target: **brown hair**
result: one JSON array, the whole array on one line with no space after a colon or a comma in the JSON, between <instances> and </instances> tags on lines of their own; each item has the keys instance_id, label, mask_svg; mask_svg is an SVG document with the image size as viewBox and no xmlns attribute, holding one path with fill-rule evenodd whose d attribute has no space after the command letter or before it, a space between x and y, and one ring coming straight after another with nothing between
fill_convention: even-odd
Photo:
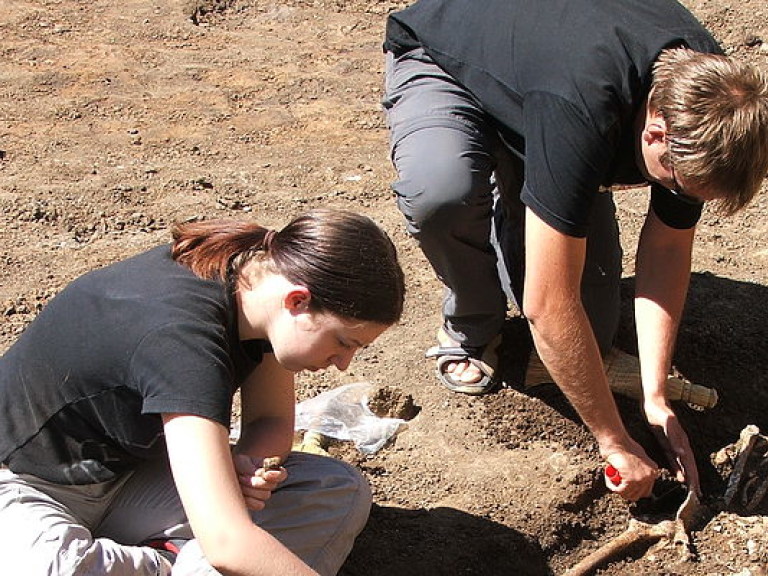
<instances>
[{"instance_id":1,"label":"brown hair","mask_svg":"<svg viewBox=\"0 0 768 576\"><path fill-rule=\"evenodd\" d=\"M652 92L649 102L650 109L661 113L667 125L669 148L665 161L694 186L712 187L720 197L717 201L723 213L731 214L748 204L759 189L768 169L768 76L760 70L719 55L699 53L686 48L675 48L662 51L654 66Z\"/></svg>"},{"instance_id":2,"label":"brown hair","mask_svg":"<svg viewBox=\"0 0 768 576\"><path fill-rule=\"evenodd\" d=\"M403 273L393 244L385 232L369 218L352 212L318 209L297 217L281 230L273 231L254 223L231 219L187 223L174 226L172 232L174 243L172 249L173 258L202 278L234 281L244 266L254 258L265 258L274 271L292 282L309 288L312 297L309 304L317 311L326 311L343 317L389 325L399 320L402 314L405 289Z\"/></svg>"}]
</instances>

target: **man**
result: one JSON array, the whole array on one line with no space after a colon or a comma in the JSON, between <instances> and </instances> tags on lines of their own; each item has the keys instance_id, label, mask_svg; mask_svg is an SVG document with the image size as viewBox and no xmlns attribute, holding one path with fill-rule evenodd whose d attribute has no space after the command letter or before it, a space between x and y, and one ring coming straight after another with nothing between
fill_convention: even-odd
<instances>
[{"instance_id":1,"label":"man","mask_svg":"<svg viewBox=\"0 0 768 576\"><path fill-rule=\"evenodd\" d=\"M389 17L386 36L387 68L385 106L391 133L391 156L400 178L392 185L409 228L447 289L437 346L427 353L437 359L438 378L452 391L483 394L494 386L495 352L510 293L528 320L538 355L594 435L604 459L620 472L621 483L611 488L630 501L649 495L659 469L627 432L619 416L603 370L601 355L610 350L618 323L621 253L611 187L651 188L649 207L636 256L636 320L644 395L643 408L679 479L699 493L698 473L688 438L663 393L689 281L692 241L703 203L710 200L729 215L748 203L757 192L768 168L768 80L764 74L725 58L715 40L685 8L673 0L422 0Z\"/></svg>"}]
</instances>

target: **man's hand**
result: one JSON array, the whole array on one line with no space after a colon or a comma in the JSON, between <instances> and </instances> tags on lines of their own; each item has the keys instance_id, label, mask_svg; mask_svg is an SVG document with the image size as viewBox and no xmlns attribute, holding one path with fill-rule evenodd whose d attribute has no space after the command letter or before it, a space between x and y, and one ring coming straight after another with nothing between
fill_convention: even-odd
<instances>
[{"instance_id":1,"label":"man's hand","mask_svg":"<svg viewBox=\"0 0 768 576\"><path fill-rule=\"evenodd\" d=\"M636 258L636 277L635 314L644 398L643 408L646 418L665 453L673 471L679 480L687 482L690 489L696 493L700 493L699 480L693 453L687 437L666 398L665 389L690 278L691 253L695 229L680 230L668 227L650 209L642 230Z\"/></svg>"},{"instance_id":2,"label":"man's hand","mask_svg":"<svg viewBox=\"0 0 768 576\"><path fill-rule=\"evenodd\" d=\"M233 460L242 492L247 506L251 510L257 511L263 509L273 490L287 478L287 471L278 465L274 466L271 462L267 462L266 467L262 461L240 454L233 454Z\"/></svg>"},{"instance_id":3,"label":"man's hand","mask_svg":"<svg viewBox=\"0 0 768 576\"><path fill-rule=\"evenodd\" d=\"M672 471L676 476L678 481L687 483L689 489L697 494L701 495L698 472L693 451L690 445L688 437L675 413L666 401L656 400L649 400L644 403L643 409L647 420L653 432L664 451Z\"/></svg>"},{"instance_id":4,"label":"man's hand","mask_svg":"<svg viewBox=\"0 0 768 576\"><path fill-rule=\"evenodd\" d=\"M655 481L659 473L658 467L645 453L639 444L630 439L631 444L624 448L617 448L605 453L606 461L618 472L619 482L615 483L606 477L606 484L610 490L615 492L628 501L633 501L650 496Z\"/></svg>"}]
</instances>

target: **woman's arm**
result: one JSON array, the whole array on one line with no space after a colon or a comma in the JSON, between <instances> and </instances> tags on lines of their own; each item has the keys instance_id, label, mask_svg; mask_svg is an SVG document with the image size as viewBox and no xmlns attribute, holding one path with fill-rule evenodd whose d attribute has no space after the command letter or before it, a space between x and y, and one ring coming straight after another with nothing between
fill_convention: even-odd
<instances>
[{"instance_id":1,"label":"woman's arm","mask_svg":"<svg viewBox=\"0 0 768 576\"><path fill-rule=\"evenodd\" d=\"M295 412L294 375L280 366L273 355L268 354L241 387L241 434L232 456L240 485L247 507L252 510L262 510L272 493L287 476L285 469L262 470L263 458L278 457L282 463L292 447Z\"/></svg>"},{"instance_id":2,"label":"woman's arm","mask_svg":"<svg viewBox=\"0 0 768 576\"><path fill-rule=\"evenodd\" d=\"M176 486L193 531L209 563L225 576L288 575L309 575L317 574L268 533L253 523L247 509L234 468L230 451L228 430L220 424L198 416L183 414L162 414L170 463Z\"/></svg>"},{"instance_id":3,"label":"woman's arm","mask_svg":"<svg viewBox=\"0 0 768 576\"><path fill-rule=\"evenodd\" d=\"M279 456L284 458L291 449L294 429L295 409L294 374L280 366L273 354L265 354L263 361L251 374L241 387L241 435L235 450L238 454L246 455L259 462L265 457Z\"/></svg>"}]
</instances>

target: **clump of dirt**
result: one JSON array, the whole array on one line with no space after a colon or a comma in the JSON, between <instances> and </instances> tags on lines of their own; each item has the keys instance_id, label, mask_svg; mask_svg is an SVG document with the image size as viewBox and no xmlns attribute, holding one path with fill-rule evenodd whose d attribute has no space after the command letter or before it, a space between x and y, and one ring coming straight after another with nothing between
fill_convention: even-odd
<instances>
[{"instance_id":1,"label":"clump of dirt","mask_svg":"<svg viewBox=\"0 0 768 576\"><path fill-rule=\"evenodd\" d=\"M202 24L213 15L224 11L234 4L234 0L181 0L181 4L180 8L183 15L187 17L193 24L198 25Z\"/></svg>"},{"instance_id":2,"label":"clump of dirt","mask_svg":"<svg viewBox=\"0 0 768 576\"><path fill-rule=\"evenodd\" d=\"M400 419L407 421L411 420L417 416L420 410L415 404L412 396L393 386L382 386L375 390L370 396L368 402L369 408L376 416Z\"/></svg>"}]
</instances>

